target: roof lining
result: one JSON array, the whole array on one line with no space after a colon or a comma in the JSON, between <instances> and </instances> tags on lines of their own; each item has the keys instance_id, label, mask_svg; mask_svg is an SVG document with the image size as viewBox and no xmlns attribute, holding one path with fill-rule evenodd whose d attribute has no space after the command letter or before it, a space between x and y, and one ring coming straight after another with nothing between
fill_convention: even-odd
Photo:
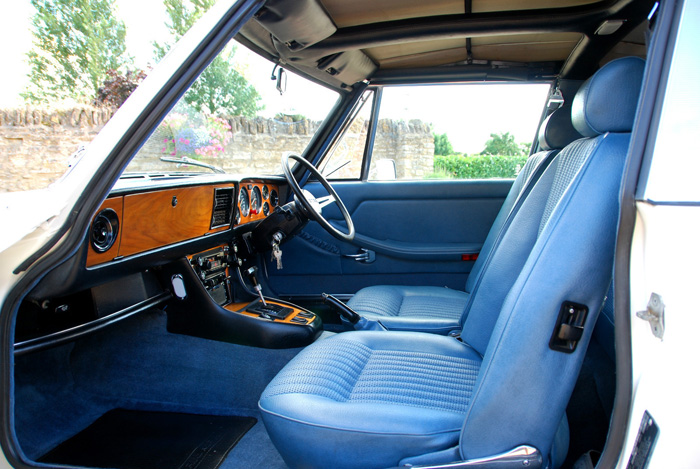
<instances>
[{"instance_id":1,"label":"roof lining","mask_svg":"<svg viewBox=\"0 0 700 469\"><path fill-rule=\"evenodd\" d=\"M552 9L511 11L506 13L502 12L474 13L401 20L342 28L328 38L304 50L305 54L322 56L350 49L363 49L407 42L497 35L568 32L586 33L597 28L601 21L618 12L633 0L624 0L616 3L606 2L587 5Z\"/></svg>"}]
</instances>

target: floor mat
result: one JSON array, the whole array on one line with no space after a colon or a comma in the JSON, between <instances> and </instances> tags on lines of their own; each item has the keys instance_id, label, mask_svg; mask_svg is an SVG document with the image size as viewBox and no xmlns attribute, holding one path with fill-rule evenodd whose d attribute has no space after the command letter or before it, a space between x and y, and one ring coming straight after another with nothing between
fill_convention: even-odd
<instances>
[{"instance_id":1,"label":"floor mat","mask_svg":"<svg viewBox=\"0 0 700 469\"><path fill-rule=\"evenodd\" d=\"M106 413L87 428L39 458L39 462L106 468L135 469L169 468L198 469L214 469L220 465L228 453L248 430L258 421L251 417L197 415L178 413L139 411L116 409Z\"/></svg>"}]
</instances>

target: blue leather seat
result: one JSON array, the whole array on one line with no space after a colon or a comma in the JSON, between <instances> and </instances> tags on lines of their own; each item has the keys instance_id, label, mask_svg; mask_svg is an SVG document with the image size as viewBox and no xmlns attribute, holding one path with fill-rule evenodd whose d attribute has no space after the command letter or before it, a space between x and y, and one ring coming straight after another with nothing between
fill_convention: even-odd
<instances>
[{"instance_id":1,"label":"blue leather seat","mask_svg":"<svg viewBox=\"0 0 700 469\"><path fill-rule=\"evenodd\" d=\"M469 307L470 294L474 292L482 271L508 220L518 208L518 199L524 198L542 171L558 151L581 136L574 128L571 121L570 106L566 106L553 112L541 125L538 137L541 151L531 156L517 176L487 236L479 256L471 271L463 291L431 286L402 286L384 285L368 287L356 292L347 305L370 322L359 323L362 328L375 329L375 320L389 330L405 330L447 334L461 329Z\"/></svg>"},{"instance_id":2,"label":"blue leather seat","mask_svg":"<svg viewBox=\"0 0 700 469\"><path fill-rule=\"evenodd\" d=\"M416 332L384 331L356 331L343 333L310 345L288 364L268 386L259 400L262 417L271 438L289 467L379 468L408 464L438 464L497 455L525 444L541 452L544 467L556 466L562 461L553 454L566 454L555 447L555 435L562 419L611 278L619 207L619 189L644 68L642 59L626 58L608 63L583 85L574 101L572 110L575 127L586 137L567 146L548 166L510 222L510 226L485 265L480 287L475 290L470 313L462 330L462 339ZM579 310L589 310L574 350L552 348L549 341L567 336L567 328L555 327L571 308ZM519 250L529 250L523 263Z\"/></svg>"}]
</instances>

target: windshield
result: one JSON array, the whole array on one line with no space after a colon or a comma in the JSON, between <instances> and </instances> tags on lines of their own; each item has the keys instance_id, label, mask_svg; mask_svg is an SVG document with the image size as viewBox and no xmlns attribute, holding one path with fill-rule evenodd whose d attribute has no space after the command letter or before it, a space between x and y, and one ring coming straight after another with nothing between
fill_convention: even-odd
<instances>
[{"instance_id":1,"label":"windshield","mask_svg":"<svg viewBox=\"0 0 700 469\"><path fill-rule=\"evenodd\" d=\"M175 174L227 172L239 175L264 174L281 174L281 155L288 151L299 153L303 151L338 98L338 94L322 86L276 67L273 63L258 56L243 46L232 41L208 67L168 114L126 168L123 177L158 173Z\"/></svg>"}]
</instances>

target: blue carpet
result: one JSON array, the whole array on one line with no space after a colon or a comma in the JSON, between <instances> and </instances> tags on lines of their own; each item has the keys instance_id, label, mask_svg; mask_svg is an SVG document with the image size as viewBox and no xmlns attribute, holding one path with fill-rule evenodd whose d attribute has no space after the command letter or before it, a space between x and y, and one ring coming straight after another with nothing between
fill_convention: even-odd
<instances>
[{"instance_id":1,"label":"blue carpet","mask_svg":"<svg viewBox=\"0 0 700 469\"><path fill-rule=\"evenodd\" d=\"M107 329L71 344L17 358L15 366L15 427L21 448L29 459L36 459L91 424L108 411L117 408L212 415L248 416L258 418L257 401L265 386L300 349L271 350L248 347L168 333L165 327L165 313L149 312L125 320ZM271 443L262 424L258 422L233 449L221 467L286 467Z\"/></svg>"}]
</instances>

